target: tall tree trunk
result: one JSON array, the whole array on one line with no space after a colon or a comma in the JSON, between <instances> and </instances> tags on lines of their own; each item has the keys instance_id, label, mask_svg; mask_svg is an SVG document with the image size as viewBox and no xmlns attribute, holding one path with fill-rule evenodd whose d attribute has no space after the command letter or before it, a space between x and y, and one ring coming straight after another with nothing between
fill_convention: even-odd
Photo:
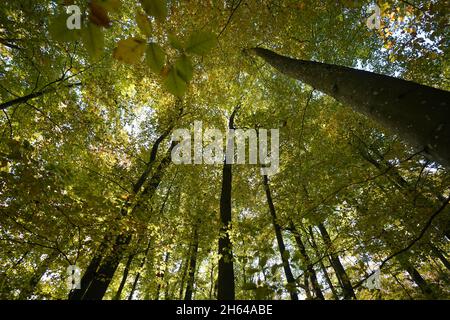
<instances>
[{"instance_id":1,"label":"tall tree trunk","mask_svg":"<svg viewBox=\"0 0 450 320\"><path fill-rule=\"evenodd\" d=\"M185 282L188 270L190 257L190 249L189 247L188 253L186 259L182 261L181 272L181 279L180 283L178 299L181 300L183 299L183 294L185 290Z\"/></svg>"},{"instance_id":2,"label":"tall tree trunk","mask_svg":"<svg viewBox=\"0 0 450 320\"><path fill-rule=\"evenodd\" d=\"M93 276L93 278L82 299L85 300L101 300L103 297L111 281L127 247L131 240L132 236L131 234L124 234L122 233L116 237L113 248L102 260L97 272ZM173 149L174 144L172 144L165 157L158 166L150 180L140 195L148 199L153 196L162 179L165 169L170 163L171 150ZM138 204L132 209L132 213L138 208Z\"/></svg>"},{"instance_id":3,"label":"tall tree trunk","mask_svg":"<svg viewBox=\"0 0 450 320\"><path fill-rule=\"evenodd\" d=\"M431 288L428 283L421 275L415 267L405 258L401 256L398 256L397 259L410 276L414 282L415 283L416 283L422 293L429 299L436 299L435 293L434 292Z\"/></svg>"},{"instance_id":4,"label":"tall tree trunk","mask_svg":"<svg viewBox=\"0 0 450 320\"><path fill-rule=\"evenodd\" d=\"M90 262L82 278L80 290L72 290L69 294L68 300L102 299L103 296L113 276L121 257L123 251L131 239L131 235L127 235L121 234L114 236L115 231L110 231L105 237L96 253ZM149 159L143 172L136 182L133 186L131 197L127 198L135 198L140 193L140 197L145 194L147 198L151 198L162 178L164 169L169 165L171 157L171 152L176 144L172 143L165 157L160 163L147 186L140 192L142 188L150 175L157 158L157 153L160 145L173 129L174 123L172 123L167 130L162 133L156 140L153 145L150 154ZM133 212L140 206L137 202L133 208L131 203L128 199L120 210L119 220L128 214L129 208ZM111 239L114 239L114 245L118 251L108 252L107 249ZM106 278L106 287L100 283L101 279L98 278L100 269ZM183 110L182 106L178 106L179 112L178 117L180 117ZM96 282L96 286L91 288L93 282ZM87 290L92 290L89 294ZM104 257L105 253L109 256ZM103 287L105 291L102 293ZM92 294L95 290L96 294Z\"/></svg>"},{"instance_id":5,"label":"tall tree trunk","mask_svg":"<svg viewBox=\"0 0 450 320\"><path fill-rule=\"evenodd\" d=\"M298 300L298 296L296 290L296 282L291 270L289 260L285 246L280 225L278 224L275 207L274 206L267 175L263 175L263 183L266 195L270 213L271 215L279 250L281 257L286 278L288 285L289 292L292 300Z\"/></svg>"},{"instance_id":6,"label":"tall tree trunk","mask_svg":"<svg viewBox=\"0 0 450 320\"><path fill-rule=\"evenodd\" d=\"M101 300L106 292L107 289L114 275L127 247L131 240L132 235L128 234L122 234L117 237L112 249L104 258L101 263L91 283L82 299L83 300Z\"/></svg>"},{"instance_id":7,"label":"tall tree trunk","mask_svg":"<svg viewBox=\"0 0 450 320\"><path fill-rule=\"evenodd\" d=\"M234 157L234 154L227 154L224 161L222 175L222 186L220 202L220 219L221 225L218 244L219 263L218 264L218 291L217 296L218 300L235 300L235 288L234 277L233 260L232 245L229 232L231 231L232 215L231 199L232 193L232 164L227 162L228 157ZM234 118L239 107L237 106L230 117L229 122L229 129L234 129Z\"/></svg>"},{"instance_id":8,"label":"tall tree trunk","mask_svg":"<svg viewBox=\"0 0 450 320\"><path fill-rule=\"evenodd\" d=\"M132 300L133 295L136 289L141 273L142 270L145 264L151 244L151 240L149 240L140 264L139 267L138 271L135 278L133 282L132 288L129 294L128 299L128 300Z\"/></svg>"},{"instance_id":9,"label":"tall tree trunk","mask_svg":"<svg viewBox=\"0 0 450 320\"><path fill-rule=\"evenodd\" d=\"M305 276L311 280L311 283L317 299L324 300L324 297L320 286L317 279L316 273L314 269L309 256L304 245L300 234L297 230L293 222L291 220L290 225L290 229L293 234L299 250L300 254L302 257L304 268L306 269Z\"/></svg>"},{"instance_id":10,"label":"tall tree trunk","mask_svg":"<svg viewBox=\"0 0 450 320\"><path fill-rule=\"evenodd\" d=\"M442 263L447 269L448 270L450 271L450 263L439 248L438 248L430 242L429 245L433 253Z\"/></svg>"},{"instance_id":11,"label":"tall tree trunk","mask_svg":"<svg viewBox=\"0 0 450 320\"><path fill-rule=\"evenodd\" d=\"M114 300L119 300L121 299L121 295L127 279L130 270L131 264L133 260L135 255L134 254L130 254L128 257L124 270L121 282L114 298Z\"/></svg>"},{"instance_id":12,"label":"tall tree trunk","mask_svg":"<svg viewBox=\"0 0 450 320\"><path fill-rule=\"evenodd\" d=\"M110 240L111 236L109 232L104 238L99 246L90 262L87 267L81 279L80 284L80 289L75 289L70 291L68 299L71 300L82 300L86 292L95 276L96 273L99 267L104 254L107 250L107 244Z\"/></svg>"},{"instance_id":13,"label":"tall tree trunk","mask_svg":"<svg viewBox=\"0 0 450 320\"><path fill-rule=\"evenodd\" d=\"M446 166L450 166L450 92L387 76L340 66L310 61L298 60L282 56L264 48L253 48L252 52L261 57L276 69L290 77L300 80L333 97L338 101L353 108L357 112L361 113L378 122L402 138L412 146L424 151L434 160Z\"/></svg>"},{"instance_id":14,"label":"tall tree trunk","mask_svg":"<svg viewBox=\"0 0 450 320\"><path fill-rule=\"evenodd\" d=\"M309 278L307 274L305 274L304 277L304 287L305 293L307 300L311 300L313 299L309 283Z\"/></svg>"},{"instance_id":15,"label":"tall tree trunk","mask_svg":"<svg viewBox=\"0 0 450 320\"><path fill-rule=\"evenodd\" d=\"M158 281L157 288L155 296L155 300L159 300L162 284L164 281L166 275L170 253L168 252L166 252L164 259L164 266L162 272L157 274L157 277L160 278L160 281Z\"/></svg>"},{"instance_id":16,"label":"tall tree trunk","mask_svg":"<svg viewBox=\"0 0 450 320\"><path fill-rule=\"evenodd\" d=\"M193 290L195 279L195 275L197 260L197 256L198 248L199 244L198 227L196 224L194 227L194 232L192 244L192 248L190 256L189 267L189 272L188 279L185 296L184 300L192 300Z\"/></svg>"},{"instance_id":17,"label":"tall tree trunk","mask_svg":"<svg viewBox=\"0 0 450 320\"><path fill-rule=\"evenodd\" d=\"M334 252L333 252L331 239L323 223L320 223L318 226L320 232L328 251L330 249L330 261L332 265L341 284L343 292L344 299L357 299L355 294L352 285L344 268L340 260L338 255Z\"/></svg>"},{"instance_id":18,"label":"tall tree trunk","mask_svg":"<svg viewBox=\"0 0 450 320\"><path fill-rule=\"evenodd\" d=\"M313 227L309 226L309 230L311 245L313 249L315 252L316 256L319 260L319 265L322 270L325 279L332 293L335 300L339 300L339 296L336 289L333 284L326 268L323 262L323 256L321 259L321 254L315 241L314 233L312 228Z\"/></svg>"}]
</instances>

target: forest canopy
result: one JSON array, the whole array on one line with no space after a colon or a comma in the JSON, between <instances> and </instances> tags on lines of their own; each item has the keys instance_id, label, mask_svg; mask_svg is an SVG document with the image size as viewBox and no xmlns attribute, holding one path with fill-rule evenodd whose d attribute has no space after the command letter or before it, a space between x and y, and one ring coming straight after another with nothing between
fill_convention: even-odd
<instances>
[{"instance_id":1,"label":"forest canopy","mask_svg":"<svg viewBox=\"0 0 450 320\"><path fill-rule=\"evenodd\" d=\"M1 2L0 14L0 299L73 300L171 300L240 299L245 300L450 299L450 120L449 9L445 0L322 0L11 0Z\"/></svg>"}]
</instances>

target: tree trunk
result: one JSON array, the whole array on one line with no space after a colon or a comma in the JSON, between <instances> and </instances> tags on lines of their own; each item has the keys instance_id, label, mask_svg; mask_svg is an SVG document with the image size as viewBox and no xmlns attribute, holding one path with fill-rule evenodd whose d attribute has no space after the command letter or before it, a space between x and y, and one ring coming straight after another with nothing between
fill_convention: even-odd
<instances>
[{"instance_id":1,"label":"tree trunk","mask_svg":"<svg viewBox=\"0 0 450 320\"><path fill-rule=\"evenodd\" d=\"M102 261L97 272L95 274L93 279L91 283L87 289L85 294L81 300L101 300L106 292L107 289L123 256L125 250L131 240L131 235L127 234L122 234L117 237L112 249L106 257Z\"/></svg>"},{"instance_id":2,"label":"tree trunk","mask_svg":"<svg viewBox=\"0 0 450 320\"><path fill-rule=\"evenodd\" d=\"M295 227L295 226L291 220L290 224L290 228L293 234L303 261L303 263L305 270L305 276L309 278L315 293L316 299L325 300L320 286L317 279L316 273L314 269L309 256L308 255L300 234Z\"/></svg>"},{"instance_id":3,"label":"tree trunk","mask_svg":"<svg viewBox=\"0 0 450 320\"><path fill-rule=\"evenodd\" d=\"M121 259L122 261L123 254L131 240L132 236L131 234L120 234L116 238L113 250L109 252L107 256L103 258L100 265L82 299L85 300L98 300L102 299L112 279ZM163 171L170 161L170 154L172 147L170 147L165 159L162 160L156 171L145 188L141 195L146 195L146 198L151 198L155 192L163 176ZM133 211L137 209L137 204L133 209Z\"/></svg>"},{"instance_id":4,"label":"tree trunk","mask_svg":"<svg viewBox=\"0 0 450 320\"><path fill-rule=\"evenodd\" d=\"M433 253L442 263L447 269L448 270L450 271L450 263L439 248L438 248L430 242L429 245Z\"/></svg>"},{"instance_id":5,"label":"tree trunk","mask_svg":"<svg viewBox=\"0 0 450 320\"><path fill-rule=\"evenodd\" d=\"M220 219L221 225L218 244L219 263L218 264L218 291L217 296L218 300L235 300L235 289L234 276L233 261L232 244L230 238L229 231L231 230L232 214L231 200L232 186L232 165L226 161L228 156L234 157L234 154L230 154L225 156L223 167L221 196L220 201ZM234 129L234 118L239 107L236 107L229 119L229 129Z\"/></svg>"},{"instance_id":6,"label":"tree trunk","mask_svg":"<svg viewBox=\"0 0 450 320\"><path fill-rule=\"evenodd\" d=\"M80 289L75 289L70 291L68 299L71 300L82 300L91 283L94 278L97 271L100 265L102 259L107 249L107 244L110 240L111 235L109 234L105 235L103 240L90 262L86 269L80 282Z\"/></svg>"},{"instance_id":7,"label":"tree trunk","mask_svg":"<svg viewBox=\"0 0 450 320\"><path fill-rule=\"evenodd\" d=\"M290 267L289 260L282 235L281 228L277 221L276 211L274 206L267 175L263 175L263 182L268 204L277 241L279 250L281 257L286 278L288 285L289 292L292 300L298 300L298 296L296 290L296 282Z\"/></svg>"},{"instance_id":8,"label":"tree trunk","mask_svg":"<svg viewBox=\"0 0 450 320\"><path fill-rule=\"evenodd\" d=\"M115 272L117 260L121 260L120 254L122 254L122 247L127 245L131 238L131 236L120 234L114 237L114 232L110 231L105 237L99 248L91 261L82 277L80 290L72 290L69 294L68 300L100 299L104 296L98 297L101 293L100 291L93 299L90 295L86 295L97 274L97 272L103 263L103 272ZM135 198L149 177L157 158L157 154L159 147L162 142L171 132L174 124L172 123L167 130L162 133L155 141L150 152L149 160L146 164L144 171L133 186L132 198ZM160 182L165 168L169 165L171 157L171 152L176 144L172 143L164 159L162 160L148 184L140 194L148 197L152 196ZM132 208L132 204L127 200L120 210L120 215L118 219L128 214L128 210L131 208L133 213L139 206L139 202ZM108 257L103 258L109 243L114 238L115 244L123 244L118 246L119 251L110 253ZM107 286L112 278L113 274L106 274ZM178 116L181 116L183 108L180 106ZM107 266L102 262L107 261L106 264L113 263L113 265ZM130 238L126 240L129 236Z\"/></svg>"},{"instance_id":9,"label":"tree trunk","mask_svg":"<svg viewBox=\"0 0 450 320\"><path fill-rule=\"evenodd\" d=\"M140 277L141 271L143 268L145 264L151 244L151 240L149 240L145 251L139 267L138 272L133 282L132 288L128 297L128 300L132 300L133 295L135 291Z\"/></svg>"},{"instance_id":10,"label":"tree trunk","mask_svg":"<svg viewBox=\"0 0 450 320\"><path fill-rule=\"evenodd\" d=\"M330 261L332 265L341 284L343 292L344 299L357 299L353 289L352 285L344 268L337 254L333 252L331 239L323 223L319 223L318 227L327 249L331 251L330 254Z\"/></svg>"},{"instance_id":11,"label":"tree trunk","mask_svg":"<svg viewBox=\"0 0 450 320\"><path fill-rule=\"evenodd\" d=\"M164 280L166 273L169 259L170 255L169 252L166 252L164 259L164 267L161 273L158 273L157 276L158 278L159 276L160 280L157 285L157 288L155 296L155 300L159 300L160 296L161 289L162 285L161 283L165 281Z\"/></svg>"},{"instance_id":12,"label":"tree trunk","mask_svg":"<svg viewBox=\"0 0 450 320\"><path fill-rule=\"evenodd\" d=\"M130 267L135 255L134 254L130 254L128 257L127 262L126 262L123 274L122 279L116 294L114 298L114 300L119 300L121 299L121 295L127 279L130 269Z\"/></svg>"},{"instance_id":13,"label":"tree trunk","mask_svg":"<svg viewBox=\"0 0 450 320\"><path fill-rule=\"evenodd\" d=\"M305 293L307 300L311 300L313 299L309 284L309 279L307 274L304 274L304 287Z\"/></svg>"},{"instance_id":14,"label":"tree trunk","mask_svg":"<svg viewBox=\"0 0 450 320\"><path fill-rule=\"evenodd\" d=\"M339 300L339 296L336 289L333 284L326 268L323 262L323 256L322 258L316 243L313 230L311 226L309 226L309 231L310 235L311 245L314 250L316 255L319 260L319 264L322 271L324 275L324 277L331 291L332 291L333 297L335 300Z\"/></svg>"},{"instance_id":15,"label":"tree trunk","mask_svg":"<svg viewBox=\"0 0 450 320\"><path fill-rule=\"evenodd\" d=\"M192 300L193 290L195 279L195 275L197 260L197 255L199 243L199 238L197 228L197 224L194 228L194 233L192 245L192 248L190 256L189 269L189 273L185 296L184 300Z\"/></svg>"},{"instance_id":16,"label":"tree trunk","mask_svg":"<svg viewBox=\"0 0 450 320\"><path fill-rule=\"evenodd\" d=\"M300 80L333 97L338 101L353 108L357 112L361 113L378 122L399 136L412 146L424 151L434 160L445 166L450 166L450 92L387 76L335 65L294 59L282 56L264 48L255 48L251 51L261 57L276 69L290 77Z\"/></svg>"},{"instance_id":17,"label":"tree trunk","mask_svg":"<svg viewBox=\"0 0 450 320\"><path fill-rule=\"evenodd\" d=\"M187 253L188 254L186 260L183 260L181 270L182 270L181 274L181 278L179 292L178 299L181 300L183 299L183 293L185 289L184 285L188 270L190 254L189 255L190 251L189 249Z\"/></svg>"},{"instance_id":18,"label":"tree trunk","mask_svg":"<svg viewBox=\"0 0 450 320\"><path fill-rule=\"evenodd\" d=\"M424 279L418 271L407 259L402 257L403 256L398 256L397 259L410 276L414 282L419 288L422 293L429 299L436 299L436 297L433 291L426 280Z\"/></svg>"}]
</instances>

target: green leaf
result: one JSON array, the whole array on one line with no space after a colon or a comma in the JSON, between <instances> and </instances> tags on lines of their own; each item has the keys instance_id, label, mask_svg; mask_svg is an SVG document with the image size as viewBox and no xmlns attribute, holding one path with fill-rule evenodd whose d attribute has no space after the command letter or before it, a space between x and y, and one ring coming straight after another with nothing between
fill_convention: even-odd
<instances>
[{"instance_id":1,"label":"green leaf","mask_svg":"<svg viewBox=\"0 0 450 320\"><path fill-rule=\"evenodd\" d=\"M260 271L260 270L256 268L251 267L247 269L247 272L250 274L254 274Z\"/></svg>"},{"instance_id":2,"label":"green leaf","mask_svg":"<svg viewBox=\"0 0 450 320\"><path fill-rule=\"evenodd\" d=\"M155 43L150 43L148 46L146 53L146 62L150 69L152 71L156 73L160 73L164 66L166 57L164 50L157 44Z\"/></svg>"},{"instance_id":3,"label":"green leaf","mask_svg":"<svg viewBox=\"0 0 450 320\"><path fill-rule=\"evenodd\" d=\"M173 34L169 34L168 37L169 44L174 48L178 50L184 50L184 46L180 40L174 35Z\"/></svg>"},{"instance_id":4,"label":"green leaf","mask_svg":"<svg viewBox=\"0 0 450 320\"><path fill-rule=\"evenodd\" d=\"M257 289L257 285L254 283L244 283L243 287L242 285L242 290L255 290Z\"/></svg>"},{"instance_id":5,"label":"green leaf","mask_svg":"<svg viewBox=\"0 0 450 320\"><path fill-rule=\"evenodd\" d=\"M116 11L121 7L121 3L120 0L95 0L92 2L101 6L105 9L111 12L115 12Z\"/></svg>"},{"instance_id":6,"label":"green leaf","mask_svg":"<svg viewBox=\"0 0 450 320\"><path fill-rule=\"evenodd\" d=\"M268 258L267 256L263 256L261 257L260 257L259 261L259 265L261 268L265 268L263 267L267 264Z\"/></svg>"},{"instance_id":7,"label":"green leaf","mask_svg":"<svg viewBox=\"0 0 450 320\"><path fill-rule=\"evenodd\" d=\"M66 14L60 14L60 15L52 17L50 21L48 30L52 39L59 42L72 42L77 40L80 36L80 30L75 29L71 30L67 28L67 20L70 16Z\"/></svg>"},{"instance_id":8,"label":"green leaf","mask_svg":"<svg viewBox=\"0 0 450 320\"><path fill-rule=\"evenodd\" d=\"M136 21L138 26L140 30L145 36L149 37L151 34L151 25L149 20L147 16L146 15L139 12L137 12L136 15Z\"/></svg>"},{"instance_id":9,"label":"green leaf","mask_svg":"<svg viewBox=\"0 0 450 320\"><path fill-rule=\"evenodd\" d=\"M178 97L182 97L184 94L187 88L187 84L184 80L178 73L176 69L177 68L172 67L169 72L166 79L165 78L164 84L167 90L171 93Z\"/></svg>"},{"instance_id":10,"label":"green leaf","mask_svg":"<svg viewBox=\"0 0 450 320\"><path fill-rule=\"evenodd\" d=\"M82 40L85 47L91 59L98 59L103 52L104 48L104 35L102 29L94 24L89 22L88 25L82 28Z\"/></svg>"},{"instance_id":11,"label":"green leaf","mask_svg":"<svg viewBox=\"0 0 450 320\"><path fill-rule=\"evenodd\" d=\"M270 293L270 289L265 286L261 287L258 287L256 290L256 299L259 300L266 299L268 294Z\"/></svg>"},{"instance_id":12,"label":"green leaf","mask_svg":"<svg viewBox=\"0 0 450 320\"><path fill-rule=\"evenodd\" d=\"M175 63L175 68L177 71L180 77L187 83L192 79L193 75L193 67L191 61L186 55L182 55Z\"/></svg>"},{"instance_id":13,"label":"green leaf","mask_svg":"<svg viewBox=\"0 0 450 320\"><path fill-rule=\"evenodd\" d=\"M189 39L186 48L186 52L192 53L194 54L203 55L209 52L216 44L217 40L215 35L209 32L202 31L197 33L192 34Z\"/></svg>"},{"instance_id":14,"label":"green leaf","mask_svg":"<svg viewBox=\"0 0 450 320\"><path fill-rule=\"evenodd\" d=\"M281 265L277 264L276 264L272 266L271 269L271 274L274 275L275 275L279 267L280 269Z\"/></svg>"},{"instance_id":15,"label":"green leaf","mask_svg":"<svg viewBox=\"0 0 450 320\"><path fill-rule=\"evenodd\" d=\"M166 17L168 12L167 7L166 0L140 0L140 2L144 10L148 15L152 16L161 21L164 21Z\"/></svg>"}]
</instances>

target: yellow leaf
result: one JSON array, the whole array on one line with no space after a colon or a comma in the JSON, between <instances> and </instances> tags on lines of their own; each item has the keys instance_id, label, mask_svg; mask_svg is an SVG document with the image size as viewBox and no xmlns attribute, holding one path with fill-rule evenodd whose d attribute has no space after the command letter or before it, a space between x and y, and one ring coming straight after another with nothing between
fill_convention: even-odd
<instances>
[{"instance_id":1,"label":"yellow leaf","mask_svg":"<svg viewBox=\"0 0 450 320\"><path fill-rule=\"evenodd\" d=\"M146 48L146 41L141 39L132 37L124 40L120 40L117 45L113 52L113 57L118 60L128 64L135 64L141 62L143 56Z\"/></svg>"}]
</instances>

